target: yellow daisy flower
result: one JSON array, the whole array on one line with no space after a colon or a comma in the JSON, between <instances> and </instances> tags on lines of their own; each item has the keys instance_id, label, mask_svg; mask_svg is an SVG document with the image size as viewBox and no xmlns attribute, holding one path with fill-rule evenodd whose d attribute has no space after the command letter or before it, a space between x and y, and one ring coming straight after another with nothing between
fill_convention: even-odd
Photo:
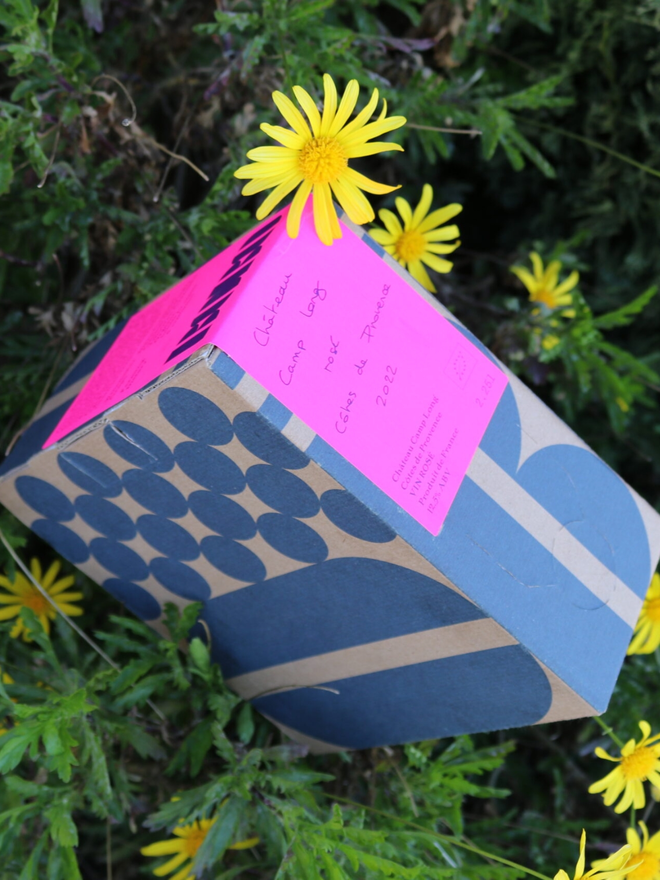
<instances>
[{"instance_id":1,"label":"yellow daisy flower","mask_svg":"<svg viewBox=\"0 0 660 880\"><path fill-rule=\"evenodd\" d=\"M442 226L450 219L462 211L462 206L458 204L451 204L429 213L433 197L433 191L430 185L424 184L420 201L413 211L409 203L401 197L396 198L395 203L403 224L394 213L386 209L379 210L379 217L387 229L377 228L370 230L371 237L380 244L406 268L415 279L427 289L434 292L436 289L423 264L427 265L439 273L447 273L452 269L453 263L436 255L453 253L460 245L460 241L449 244L441 244L458 237L460 233L456 225Z\"/></svg>"},{"instance_id":2,"label":"yellow daisy flower","mask_svg":"<svg viewBox=\"0 0 660 880\"><path fill-rule=\"evenodd\" d=\"M50 632L50 621L55 619L58 609L70 616L77 616L83 613L82 609L70 603L83 599L83 594L79 592L66 592L75 582L73 575L56 580L62 563L58 561L54 562L43 576L40 562L36 559L32 559L30 565L32 575L53 600L55 605L48 601L20 571L16 572L15 578L12 582L5 575L0 575L0 586L9 591L5 593L0 592L0 605L7 606L0 609L0 620L4 621L15 617L19 618L9 634L15 639L22 635L23 641L32 641L19 616L21 608L30 607L38 617L47 633Z\"/></svg>"},{"instance_id":3,"label":"yellow daisy flower","mask_svg":"<svg viewBox=\"0 0 660 880\"><path fill-rule=\"evenodd\" d=\"M299 231L301 215L308 197L312 192L315 228L320 239L326 246L342 236L333 200L333 194L353 222L360 225L374 220L373 209L361 190L374 194L386 194L398 188L376 183L348 166L348 160L391 150L403 150L399 144L385 142L366 143L373 138L405 125L406 119L400 116L386 117L387 105L384 100L382 111L377 120L367 124L378 104L378 90L374 89L368 104L352 121L348 122L358 100L359 86L355 79L349 82L338 106L337 91L333 79L324 73L324 106L321 114L309 93L297 85L292 89L307 117L307 121L291 100L279 91L272 92L273 101L293 130L264 123L259 127L282 146L259 147L248 152L247 157L255 161L238 169L235 173L236 178L249 180L242 190L243 195L252 195L274 187L255 213L258 220L265 218L278 203L297 187L287 219L287 233L295 239Z\"/></svg>"},{"instance_id":4,"label":"yellow daisy flower","mask_svg":"<svg viewBox=\"0 0 660 880\"><path fill-rule=\"evenodd\" d=\"M629 864L634 866L628 875L629 880L660 880L660 831L649 838L648 829L644 822L640 820L639 824L642 830L642 840L636 830L632 828L627 829L627 842L631 849ZM600 869L604 863L604 860L592 862L592 868Z\"/></svg>"},{"instance_id":5,"label":"yellow daisy flower","mask_svg":"<svg viewBox=\"0 0 660 880\"><path fill-rule=\"evenodd\" d=\"M606 859L599 862L599 867L595 868L595 863L591 870L585 874L585 859L586 833L583 829L581 837L579 856L575 871L573 880L580 880L588 878L592 880L618 880L628 874L633 869L628 867L631 853L631 845L626 845ZM568 874L562 869L555 874L554 880L569 880Z\"/></svg>"},{"instance_id":6,"label":"yellow daisy flower","mask_svg":"<svg viewBox=\"0 0 660 880\"><path fill-rule=\"evenodd\" d=\"M603 792L604 804L610 806L624 793L614 811L621 814L632 805L637 809L643 808L646 802L643 782L649 780L654 786L660 786L660 742L660 734L651 737L651 728L647 721L640 721L639 726L642 732L642 738L638 744L634 739L629 740L621 750L621 758L613 758L599 746L595 751L598 757L620 764L606 776L591 785L588 790L591 794Z\"/></svg>"},{"instance_id":7,"label":"yellow daisy flower","mask_svg":"<svg viewBox=\"0 0 660 880\"><path fill-rule=\"evenodd\" d=\"M657 572L653 577L642 607L636 626L633 638L627 652L629 655L653 653L660 645L660 576Z\"/></svg>"},{"instance_id":8,"label":"yellow daisy flower","mask_svg":"<svg viewBox=\"0 0 660 880\"><path fill-rule=\"evenodd\" d=\"M147 856L156 856L173 855L171 859L153 870L154 875L161 877L174 872L187 861L191 862L179 870L170 880L195 880L195 876L191 871L192 861L206 838L209 830L218 817L196 821L188 825L181 825L173 829L174 838L154 843L142 848L141 853ZM235 850L250 848L259 842L259 837L252 837L232 845L228 848Z\"/></svg>"},{"instance_id":9,"label":"yellow daisy flower","mask_svg":"<svg viewBox=\"0 0 660 880\"><path fill-rule=\"evenodd\" d=\"M574 270L566 280L558 285L558 278L562 265L560 261L554 259L545 269L539 253L531 252L530 257L533 268L533 275L528 269L518 266L513 266L510 271L517 276L529 292L529 298L531 302L543 303L549 310L572 305L572 296L570 292L578 284L580 274ZM567 317L574 317L575 311L571 309L561 313Z\"/></svg>"}]
</instances>

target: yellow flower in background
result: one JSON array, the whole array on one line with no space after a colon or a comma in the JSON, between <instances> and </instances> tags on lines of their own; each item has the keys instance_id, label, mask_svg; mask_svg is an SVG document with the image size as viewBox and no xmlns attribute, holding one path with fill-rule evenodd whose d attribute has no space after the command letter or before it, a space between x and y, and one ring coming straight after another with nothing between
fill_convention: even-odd
<instances>
[{"instance_id":1,"label":"yellow flower in background","mask_svg":"<svg viewBox=\"0 0 660 880\"><path fill-rule=\"evenodd\" d=\"M630 859L631 851L631 845L626 845L604 860L599 861L599 868L594 867L585 874L585 861L586 833L583 829L581 837L579 857L575 870L573 880L582 880L582 878L589 878L589 880L618 880L631 872L633 863ZM555 874L554 880L569 880L568 874L562 869Z\"/></svg>"},{"instance_id":2,"label":"yellow flower in background","mask_svg":"<svg viewBox=\"0 0 660 880\"><path fill-rule=\"evenodd\" d=\"M636 830L632 828L627 829L627 842L631 849L629 864L634 866L628 875L629 880L658 880L660 876L660 831L649 838L648 829L644 822L640 820L639 824L642 830L642 840ZM605 864L605 860L592 862L592 868L599 869Z\"/></svg>"},{"instance_id":3,"label":"yellow flower in background","mask_svg":"<svg viewBox=\"0 0 660 880\"><path fill-rule=\"evenodd\" d=\"M642 738L638 743L633 739L629 740L621 750L621 758L613 758L599 746L595 751L596 755L603 759L618 763L617 767L612 770L607 776L593 784L587 789L591 793L603 792L604 804L610 806L622 795L621 799L614 811L621 814L631 806L641 810L645 805L646 801L643 783L648 780L655 786L660 786L660 743L660 734L651 737L651 728L647 721L640 721L639 726L642 732Z\"/></svg>"},{"instance_id":4,"label":"yellow flower in background","mask_svg":"<svg viewBox=\"0 0 660 880\"><path fill-rule=\"evenodd\" d=\"M2 672L2 680L3 684L15 684L14 680L7 672ZM4 726L4 724L0 721L0 736L2 736L8 732L8 728ZM14 699L13 702L17 702Z\"/></svg>"},{"instance_id":5,"label":"yellow flower in background","mask_svg":"<svg viewBox=\"0 0 660 880\"><path fill-rule=\"evenodd\" d=\"M519 266L513 266L510 271L515 274L528 290L530 301L540 303L551 309L572 305L572 296L569 292L574 289L580 279L578 271L573 271L566 280L558 285L558 279L562 266L560 261L552 261L545 269L539 253L531 252L530 257L532 262L533 274L527 269ZM575 311L571 309L563 312L564 317L574 317Z\"/></svg>"},{"instance_id":6,"label":"yellow flower in background","mask_svg":"<svg viewBox=\"0 0 660 880\"><path fill-rule=\"evenodd\" d=\"M633 638L627 651L628 655L653 653L660 645L660 575L656 573L653 577L642 607L635 629Z\"/></svg>"},{"instance_id":7,"label":"yellow flower in background","mask_svg":"<svg viewBox=\"0 0 660 880\"><path fill-rule=\"evenodd\" d=\"M442 226L463 210L460 204L451 204L429 213L433 197L432 186L425 184L422 191L422 196L414 211L405 199L397 197L395 201L401 220L391 211L385 209L379 210L379 217L387 229L377 228L370 230L371 237L408 270L413 277L428 290L435 292L435 287L426 270L424 264L440 273L447 273L452 269L453 263L437 255L450 254L460 246L460 240L447 245L442 243L458 238L460 233L456 225Z\"/></svg>"},{"instance_id":8,"label":"yellow flower in background","mask_svg":"<svg viewBox=\"0 0 660 880\"><path fill-rule=\"evenodd\" d=\"M287 219L287 234L295 239L299 231L301 215L308 197L312 192L315 228L320 239L326 246L342 236L333 200L333 195L353 222L360 225L374 220L373 209L361 190L374 194L385 194L399 188L376 183L348 166L349 160L391 150L403 150L398 144L386 142L366 143L371 139L405 125L406 119L400 116L386 117L387 105L385 101L378 119L368 124L378 105L378 90L374 89L368 104L352 121L347 122L356 107L360 87L355 79L349 82L339 104L336 87L332 78L326 73L323 78L324 88L324 106L321 114L309 93L296 84L292 90L307 117L307 121L292 101L279 91L272 92L273 101L293 130L264 123L259 127L282 146L259 147L249 151L246 156L254 162L235 171L236 178L249 180L242 190L243 195L252 195L274 187L255 213L258 220L265 218L278 203L297 187Z\"/></svg>"},{"instance_id":9,"label":"yellow flower in background","mask_svg":"<svg viewBox=\"0 0 660 880\"><path fill-rule=\"evenodd\" d=\"M82 609L72 603L84 598L81 592L66 592L74 584L75 578L70 576L56 580L62 564L58 561L54 562L43 576L40 562L36 559L32 559L30 565L31 574L53 600L55 606L44 597L37 589L20 571L16 572L13 582L4 575L0 575L0 586L9 592L0 592L0 607L0 621L19 618L9 634L14 638L22 637L24 641L32 641L18 614L23 607L30 607L38 617L47 633L50 632L50 621L55 619L58 609L70 616L77 616L83 613Z\"/></svg>"},{"instance_id":10,"label":"yellow flower in background","mask_svg":"<svg viewBox=\"0 0 660 880\"><path fill-rule=\"evenodd\" d=\"M188 825L180 825L173 829L174 838L154 843L142 848L140 852L147 856L160 856L169 855L173 856L170 860L153 870L155 876L161 877L176 871L178 872L169 880L195 880L194 874L190 871L191 863L181 867L186 861L192 861L205 840L209 830L215 822L217 817L196 821ZM253 837L234 844L228 848L234 850L245 849L256 845L259 841L259 837Z\"/></svg>"}]
</instances>

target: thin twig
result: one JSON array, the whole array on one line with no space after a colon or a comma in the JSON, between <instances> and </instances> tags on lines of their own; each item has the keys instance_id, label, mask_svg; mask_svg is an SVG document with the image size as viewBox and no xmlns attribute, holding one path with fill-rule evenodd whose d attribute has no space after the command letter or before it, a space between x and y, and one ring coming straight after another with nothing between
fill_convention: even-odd
<instances>
[{"instance_id":1,"label":"thin twig","mask_svg":"<svg viewBox=\"0 0 660 880\"><path fill-rule=\"evenodd\" d=\"M194 108L189 114L183 125L182 125L174 145L174 153L170 155L155 194L153 197L153 202L158 202L163 189L165 185L166 179L172 165L172 162L184 134L192 118L194 110Z\"/></svg>"},{"instance_id":2,"label":"thin twig","mask_svg":"<svg viewBox=\"0 0 660 880\"><path fill-rule=\"evenodd\" d=\"M609 154L643 171L656 177L660 177L660 171L656 170L625 155L603 144L565 129L519 116L517 121L527 124L553 132L573 139Z\"/></svg>"},{"instance_id":3,"label":"thin twig","mask_svg":"<svg viewBox=\"0 0 660 880\"><path fill-rule=\"evenodd\" d=\"M91 84L92 86L100 79L108 79L112 81L120 87L126 96L131 106L132 112L132 117L123 119L121 125L128 128L137 118L137 108L130 94L124 85L119 80L112 76L107 74L101 74L94 79Z\"/></svg>"},{"instance_id":4,"label":"thin twig","mask_svg":"<svg viewBox=\"0 0 660 880\"><path fill-rule=\"evenodd\" d=\"M43 188L53 165L59 142L61 129L59 122L56 131L54 146L49 160L41 181L37 184L37 188Z\"/></svg>"},{"instance_id":5,"label":"thin twig","mask_svg":"<svg viewBox=\"0 0 660 880\"><path fill-rule=\"evenodd\" d=\"M0 528L0 540L12 558L30 582L74 631L116 671L121 673L121 667L113 661L101 647L90 637L64 612L59 607L51 596L35 578L6 539L4 533ZM147 699L147 703L163 722L167 721L166 717L162 712L151 700Z\"/></svg>"},{"instance_id":6,"label":"thin twig","mask_svg":"<svg viewBox=\"0 0 660 880\"><path fill-rule=\"evenodd\" d=\"M457 129L449 127L440 127L430 126L412 123L407 123L407 127L414 129L439 132L443 133L462 134L470 135L471 136L482 135L482 131L474 128L468 129Z\"/></svg>"},{"instance_id":7,"label":"thin twig","mask_svg":"<svg viewBox=\"0 0 660 880\"><path fill-rule=\"evenodd\" d=\"M175 159L177 159L184 162L207 182L209 181L209 177L197 166L185 156L169 150L149 135L143 133L142 137L152 143L159 149Z\"/></svg>"},{"instance_id":8,"label":"thin twig","mask_svg":"<svg viewBox=\"0 0 660 880\"><path fill-rule=\"evenodd\" d=\"M111 831L110 816L108 816L106 820L106 854L107 876L107 880L113 880L112 859L112 838Z\"/></svg>"}]
</instances>

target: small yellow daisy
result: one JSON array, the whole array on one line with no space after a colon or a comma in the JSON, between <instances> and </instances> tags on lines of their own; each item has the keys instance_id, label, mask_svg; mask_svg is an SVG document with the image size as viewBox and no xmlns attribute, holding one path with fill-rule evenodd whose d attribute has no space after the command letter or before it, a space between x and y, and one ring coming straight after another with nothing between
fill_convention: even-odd
<instances>
[{"instance_id":1,"label":"small yellow daisy","mask_svg":"<svg viewBox=\"0 0 660 880\"><path fill-rule=\"evenodd\" d=\"M156 856L173 855L170 860L156 868L153 872L156 876L161 877L176 871L184 862L193 860L205 840L209 830L215 822L217 817L196 821L188 825L181 825L173 829L174 838L154 843L142 848L140 852L147 856ZM169 880L196 880L191 870L191 864L186 864ZM250 848L259 842L259 837L252 837L232 845L228 848L235 850Z\"/></svg>"},{"instance_id":2,"label":"small yellow daisy","mask_svg":"<svg viewBox=\"0 0 660 880\"><path fill-rule=\"evenodd\" d=\"M30 607L38 617L47 633L50 632L50 621L55 619L58 609L70 616L77 616L83 613L82 609L72 603L84 598L81 592L65 592L75 583L75 578L70 576L56 580L61 566L59 561L54 562L43 576L40 562L36 559L32 559L30 565L31 574L53 600L55 606L45 598L42 594L20 571L16 572L15 578L12 582L4 575L0 575L0 586L9 592L0 593L0 605L7 606L0 609L0 621L19 617L9 635L15 639L22 635L23 641L32 641L19 616L22 607Z\"/></svg>"},{"instance_id":3,"label":"small yellow daisy","mask_svg":"<svg viewBox=\"0 0 660 880\"><path fill-rule=\"evenodd\" d=\"M560 261L554 260L545 269L539 253L531 252L530 257L533 268L533 275L528 269L518 266L513 266L510 271L515 274L528 290L530 301L540 303L551 309L572 305L572 296L569 292L576 287L579 280L579 275L578 271L572 271L567 279L558 285L558 279L562 266ZM564 310L562 314L566 317L574 317L574 310Z\"/></svg>"},{"instance_id":4,"label":"small yellow daisy","mask_svg":"<svg viewBox=\"0 0 660 880\"><path fill-rule=\"evenodd\" d=\"M604 804L610 806L622 795L621 799L614 811L621 814L631 806L641 810L645 805L646 801L643 783L648 780L655 786L660 786L660 734L651 737L651 728L647 721L640 721L639 726L642 732L642 738L638 744L634 739L629 740L621 750L621 758L613 758L599 746L595 751L598 757L619 764L607 776L591 785L588 790L591 794L603 792Z\"/></svg>"},{"instance_id":5,"label":"small yellow daisy","mask_svg":"<svg viewBox=\"0 0 660 880\"><path fill-rule=\"evenodd\" d=\"M460 241L449 244L441 244L458 237L460 233L456 225L442 226L463 210L460 204L451 204L429 213L433 198L433 191L430 185L424 184L420 201L414 210L405 199L397 196L395 203L403 224L394 213L386 209L379 210L379 217L387 229L373 228L369 233L374 240L380 244L406 268L414 278L428 290L435 292L436 288L425 269L424 264L440 273L447 273L452 269L453 263L436 255L453 253L460 245Z\"/></svg>"},{"instance_id":6,"label":"small yellow daisy","mask_svg":"<svg viewBox=\"0 0 660 880\"><path fill-rule=\"evenodd\" d=\"M642 607L636 626L633 638L627 652L629 655L653 653L660 645L660 576L657 572L653 577Z\"/></svg>"},{"instance_id":7,"label":"small yellow daisy","mask_svg":"<svg viewBox=\"0 0 660 880\"><path fill-rule=\"evenodd\" d=\"M627 828L627 842L631 849L629 864L634 866L628 875L629 880L660 880L660 831L650 838L646 824L641 820L639 824L642 831L642 840L636 830L632 828ZM601 869L604 864L604 860L592 862L592 868Z\"/></svg>"},{"instance_id":8,"label":"small yellow daisy","mask_svg":"<svg viewBox=\"0 0 660 880\"><path fill-rule=\"evenodd\" d=\"M581 837L579 857L575 870L573 880L580 880L588 878L592 880L619 880L631 872L632 868L628 868L631 852L631 845L626 845L604 860L599 861L599 868L594 867L585 874L585 861L586 833L583 829ZM568 874L562 869L555 874L554 880L569 880Z\"/></svg>"},{"instance_id":9,"label":"small yellow daisy","mask_svg":"<svg viewBox=\"0 0 660 880\"><path fill-rule=\"evenodd\" d=\"M373 209L361 190L374 194L385 194L399 188L376 183L348 166L349 160L391 150L403 150L399 144L385 142L367 143L370 139L394 130L405 124L406 119L400 116L386 117L387 105L384 101L382 111L375 121L368 123L378 104L378 90L374 89L368 104L352 121L347 122L356 107L360 87L355 79L349 82L339 104L335 83L329 74L323 76L324 90L324 106L321 114L309 93L297 85L292 89L307 118L308 122L291 100L279 91L272 92L273 101L293 130L264 123L259 127L282 146L264 146L249 151L246 156L254 162L235 171L236 178L249 180L242 190L243 195L252 195L274 187L255 213L259 221L269 214L281 200L298 187L287 218L287 234L294 239L298 235L302 212L309 195L313 192L313 209L316 232L323 244L330 245L342 235L333 201L333 195L353 222L360 225L374 220Z\"/></svg>"}]
</instances>

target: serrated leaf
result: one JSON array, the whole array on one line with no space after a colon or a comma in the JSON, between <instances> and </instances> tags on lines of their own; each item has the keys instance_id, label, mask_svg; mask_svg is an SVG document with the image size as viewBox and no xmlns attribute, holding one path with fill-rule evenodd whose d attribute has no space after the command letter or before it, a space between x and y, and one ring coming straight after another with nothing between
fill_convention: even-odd
<instances>
[{"instance_id":1,"label":"serrated leaf","mask_svg":"<svg viewBox=\"0 0 660 880\"><path fill-rule=\"evenodd\" d=\"M241 708L236 719L236 727L239 740L244 744L248 744L252 738L255 728L253 713L250 703L246 702Z\"/></svg>"},{"instance_id":2,"label":"serrated leaf","mask_svg":"<svg viewBox=\"0 0 660 880\"><path fill-rule=\"evenodd\" d=\"M193 864L196 873L199 874L205 868L211 866L221 859L225 851L232 843L239 824L245 813L246 807L246 802L236 797L230 796L220 809L215 820L198 852Z\"/></svg>"},{"instance_id":3,"label":"serrated leaf","mask_svg":"<svg viewBox=\"0 0 660 880\"><path fill-rule=\"evenodd\" d=\"M620 308L599 316L593 320L593 326L599 329L610 329L614 327L627 325L631 323L637 315L641 313L657 292L658 288L654 285L641 294L630 302Z\"/></svg>"},{"instance_id":4,"label":"serrated leaf","mask_svg":"<svg viewBox=\"0 0 660 880\"><path fill-rule=\"evenodd\" d=\"M49 830L52 841L62 846L69 847L73 847L78 845L78 834L76 826L72 818L70 810L64 803L60 802L55 804L44 812L45 818L49 821L50 825Z\"/></svg>"},{"instance_id":5,"label":"serrated leaf","mask_svg":"<svg viewBox=\"0 0 660 880\"><path fill-rule=\"evenodd\" d=\"M166 757L166 752L160 743L150 734L137 724L130 722L122 729L122 734L128 743L133 746L142 758L150 758L157 761L161 760Z\"/></svg>"},{"instance_id":6,"label":"serrated leaf","mask_svg":"<svg viewBox=\"0 0 660 880\"><path fill-rule=\"evenodd\" d=\"M213 743L213 719L203 719L184 740L174 758L170 763L165 771L168 775L184 768L186 763L190 763L190 774L193 779L197 776L207 754Z\"/></svg>"}]
</instances>

